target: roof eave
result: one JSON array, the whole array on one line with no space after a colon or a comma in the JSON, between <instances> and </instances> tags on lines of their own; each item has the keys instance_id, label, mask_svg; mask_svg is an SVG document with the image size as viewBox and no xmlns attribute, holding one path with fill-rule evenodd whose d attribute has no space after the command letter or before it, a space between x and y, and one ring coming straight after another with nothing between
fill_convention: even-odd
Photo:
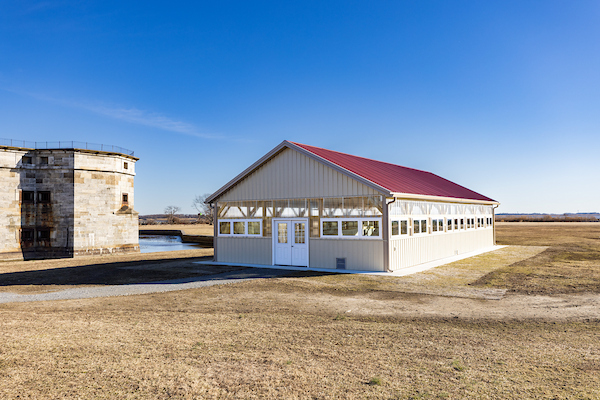
<instances>
[{"instance_id":1,"label":"roof eave","mask_svg":"<svg viewBox=\"0 0 600 400\"><path fill-rule=\"evenodd\" d=\"M500 203L494 200L479 200L463 198L459 198L438 196L424 195L418 194L402 193L394 192L391 197L401 199L414 200L437 201L459 203L479 204L486 205L500 205Z\"/></svg>"}]
</instances>

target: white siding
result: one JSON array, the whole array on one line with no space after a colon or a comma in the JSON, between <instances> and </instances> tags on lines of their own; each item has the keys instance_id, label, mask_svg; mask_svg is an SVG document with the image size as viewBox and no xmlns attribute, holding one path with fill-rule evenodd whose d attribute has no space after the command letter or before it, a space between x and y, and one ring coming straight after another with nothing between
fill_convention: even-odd
<instances>
[{"instance_id":1,"label":"white siding","mask_svg":"<svg viewBox=\"0 0 600 400\"><path fill-rule=\"evenodd\" d=\"M383 262L384 249L382 240L321 239L311 238L309 244L309 255L310 259L309 264L311 268L321 268L336 269L336 258L346 258L346 270L380 271L384 271Z\"/></svg>"},{"instance_id":2,"label":"white siding","mask_svg":"<svg viewBox=\"0 0 600 400\"><path fill-rule=\"evenodd\" d=\"M432 234L390 239L390 268L392 271L452 256L469 252L494 245L493 228L483 228L468 231L448 232L437 234Z\"/></svg>"},{"instance_id":3,"label":"white siding","mask_svg":"<svg viewBox=\"0 0 600 400\"><path fill-rule=\"evenodd\" d=\"M308 198L376 195L381 193L303 154L291 149L287 148L281 152L227 191L217 200L222 201L287 199L296 198Z\"/></svg>"},{"instance_id":4,"label":"white siding","mask_svg":"<svg viewBox=\"0 0 600 400\"><path fill-rule=\"evenodd\" d=\"M242 238L216 237L217 245L216 244L217 253L216 258L218 262L234 263L272 265L272 238Z\"/></svg>"}]
</instances>

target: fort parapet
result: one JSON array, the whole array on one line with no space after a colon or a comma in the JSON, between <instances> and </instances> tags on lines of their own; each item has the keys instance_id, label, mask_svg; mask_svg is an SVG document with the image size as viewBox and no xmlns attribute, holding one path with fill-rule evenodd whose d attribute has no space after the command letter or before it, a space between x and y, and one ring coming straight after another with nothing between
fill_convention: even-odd
<instances>
[{"instance_id":1,"label":"fort parapet","mask_svg":"<svg viewBox=\"0 0 600 400\"><path fill-rule=\"evenodd\" d=\"M139 251L138 230L138 214L134 209L134 182L136 157L131 152L124 149L99 145L103 150L76 147L63 144L75 142L63 142L55 147L43 145L27 147L0 142L0 180L2 187L0 191L0 258L20 258L24 259L66 257L95 254L108 254L118 252Z\"/></svg>"}]
</instances>

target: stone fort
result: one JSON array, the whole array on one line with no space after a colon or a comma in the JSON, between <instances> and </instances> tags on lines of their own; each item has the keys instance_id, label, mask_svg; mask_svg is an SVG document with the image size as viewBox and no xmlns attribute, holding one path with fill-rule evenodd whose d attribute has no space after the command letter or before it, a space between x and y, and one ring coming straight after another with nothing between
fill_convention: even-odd
<instances>
[{"instance_id":1,"label":"stone fort","mask_svg":"<svg viewBox=\"0 0 600 400\"><path fill-rule=\"evenodd\" d=\"M66 257L121 252L139 251L138 230L138 214L134 209L134 182L136 158L131 151L117 147L74 142L38 143L4 140L0 144L0 177L2 184L0 195L0 259L24 259Z\"/></svg>"}]
</instances>

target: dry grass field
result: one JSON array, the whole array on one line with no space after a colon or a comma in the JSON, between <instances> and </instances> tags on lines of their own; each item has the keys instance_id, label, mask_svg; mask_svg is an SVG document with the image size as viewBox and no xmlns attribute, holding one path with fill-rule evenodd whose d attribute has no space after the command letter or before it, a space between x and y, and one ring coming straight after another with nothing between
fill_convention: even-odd
<instances>
[{"instance_id":1,"label":"dry grass field","mask_svg":"<svg viewBox=\"0 0 600 400\"><path fill-rule=\"evenodd\" d=\"M71 399L236 399L240 398L307 399L540 399L600 399L600 346L599 289L592 284L600 269L600 224L499 224L497 242L514 246L403 278L353 275L309 274L161 294L48 302L0 304L0 399ZM154 272L176 259L180 270L208 250L194 250L185 257L156 252L148 262ZM46 268L45 262L0 263L0 282L12 273L60 269L60 263ZM9 292L27 286L27 291L45 290L30 274L0 289ZM75 282L57 282L54 290ZM141 258L114 262L142 262ZM89 259L83 265L101 264ZM74 274L79 274L76 265L70 265Z\"/></svg>"}]
</instances>

